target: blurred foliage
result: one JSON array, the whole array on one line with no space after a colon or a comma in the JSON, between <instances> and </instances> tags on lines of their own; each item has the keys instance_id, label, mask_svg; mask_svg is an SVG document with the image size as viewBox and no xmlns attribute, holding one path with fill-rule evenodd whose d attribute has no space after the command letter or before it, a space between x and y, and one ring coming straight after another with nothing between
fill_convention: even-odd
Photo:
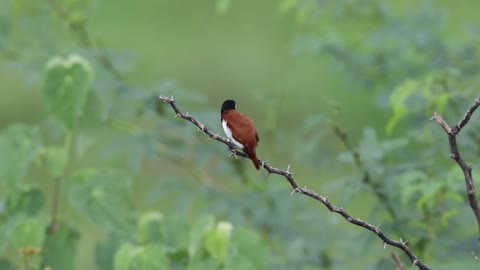
<instances>
[{"instance_id":1,"label":"blurred foliage","mask_svg":"<svg viewBox=\"0 0 480 270\"><path fill-rule=\"evenodd\" d=\"M473 0L463 9L453 2L356 0L335 1L291 0L257 2L253 1L215 0L209 4L179 1L134 5L129 1L68 0L28 1L0 1L0 76L4 84L0 92L0 269L387 269L394 269L390 254L373 234L345 223L340 216L330 214L319 204L297 195L290 197L289 186L281 179L254 171L249 161L228 159L225 146L208 140L190 124L173 118L173 111L157 99L158 94L174 95L180 107L213 129L219 131L219 103L228 98L238 99L240 109L255 118L261 139L258 155L275 166L291 164L299 183L321 193L354 216L378 225L391 238L408 240L410 247L426 264L436 269L475 269L479 266L470 253L479 254L477 227L466 199L462 172L448 157L448 145L444 131L428 119L436 110L451 123L456 123L478 95L480 53L478 22L475 11L480 5ZM465 159L475 167L480 153L480 123L477 112L459 136L459 146ZM274 29L279 36L266 34ZM406 266L409 259L400 254ZM474 180L480 176L474 169Z\"/></svg>"}]
</instances>

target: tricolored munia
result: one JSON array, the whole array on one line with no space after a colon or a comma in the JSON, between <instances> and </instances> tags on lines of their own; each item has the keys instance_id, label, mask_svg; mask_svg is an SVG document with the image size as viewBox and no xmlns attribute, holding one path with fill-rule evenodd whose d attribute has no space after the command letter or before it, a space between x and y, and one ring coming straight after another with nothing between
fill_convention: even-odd
<instances>
[{"instance_id":1,"label":"tricolored munia","mask_svg":"<svg viewBox=\"0 0 480 270\"><path fill-rule=\"evenodd\" d=\"M260 162L256 155L256 149L259 139L253 120L245 115L236 110L236 105L235 101L231 100L227 100L223 102L221 109L221 121L224 131L227 136L234 144L240 148L249 156L257 170L260 169Z\"/></svg>"}]
</instances>

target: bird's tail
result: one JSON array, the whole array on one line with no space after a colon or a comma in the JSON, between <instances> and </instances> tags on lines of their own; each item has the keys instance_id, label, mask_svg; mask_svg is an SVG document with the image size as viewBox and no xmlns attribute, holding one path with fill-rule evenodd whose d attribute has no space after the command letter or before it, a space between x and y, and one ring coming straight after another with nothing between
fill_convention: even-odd
<instances>
[{"instance_id":1,"label":"bird's tail","mask_svg":"<svg viewBox=\"0 0 480 270\"><path fill-rule=\"evenodd\" d=\"M246 152L250 158L252 161L256 169L259 170L260 168L260 162L257 157L256 154L255 150L251 151L247 151L249 152L246 151Z\"/></svg>"}]
</instances>

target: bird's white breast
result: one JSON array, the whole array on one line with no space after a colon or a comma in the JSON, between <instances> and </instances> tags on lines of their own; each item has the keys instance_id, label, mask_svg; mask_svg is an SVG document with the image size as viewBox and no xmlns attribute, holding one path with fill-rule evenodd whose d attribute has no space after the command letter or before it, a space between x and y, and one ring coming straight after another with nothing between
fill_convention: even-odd
<instances>
[{"instance_id":1,"label":"bird's white breast","mask_svg":"<svg viewBox=\"0 0 480 270\"><path fill-rule=\"evenodd\" d=\"M222 126L227 137L232 140L235 145L242 149L244 148L244 145L237 141L233 138L232 133L230 129L227 125L227 122L224 120L222 120Z\"/></svg>"}]
</instances>

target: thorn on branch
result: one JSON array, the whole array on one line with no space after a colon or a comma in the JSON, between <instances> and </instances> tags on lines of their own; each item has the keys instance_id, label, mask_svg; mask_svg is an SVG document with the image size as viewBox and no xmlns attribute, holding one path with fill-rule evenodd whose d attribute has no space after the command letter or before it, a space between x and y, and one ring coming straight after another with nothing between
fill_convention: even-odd
<instances>
[{"instance_id":1,"label":"thorn on branch","mask_svg":"<svg viewBox=\"0 0 480 270\"><path fill-rule=\"evenodd\" d=\"M264 160L266 161L261 160L261 167L264 168L265 168L265 166L268 162L268 160ZM270 174L270 171L267 172Z\"/></svg>"},{"instance_id":2,"label":"thorn on branch","mask_svg":"<svg viewBox=\"0 0 480 270\"><path fill-rule=\"evenodd\" d=\"M323 203L327 205L328 203L329 205L328 197L326 196L324 197L323 198Z\"/></svg>"},{"instance_id":3,"label":"thorn on branch","mask_svg":"<svg viewBox=\"0 0 480 270\"><path fill-rule=\"evenodd\" d=\"M301 189L300 189L297 187L295 188L294 189L291 193L290 196L291 196L295 193L302 193Z\"/></svg>"},{"instance_id":4,"label":"thorn on branch","mask_svg":"<svg viewBox=\"0 0 480 270\"><path fill-rule=\"evenodd\" d=\"M231 157L232 156L236 159L238 159L238 157L236 153L236 150L234 149L230 149L230 152L228 156Z\"/></svg>"},{"instance_id":5,"label":"thorn on branch","mask_svg":"<svg viewBox=\"0 0 480 270\"><path fill-rule=\"evenodd\" d=\"M292 176L295 174L291 171L291 168L290 163L287 167L286 171L287 175L291 177Z\"/></svg>"}]
</instances>

